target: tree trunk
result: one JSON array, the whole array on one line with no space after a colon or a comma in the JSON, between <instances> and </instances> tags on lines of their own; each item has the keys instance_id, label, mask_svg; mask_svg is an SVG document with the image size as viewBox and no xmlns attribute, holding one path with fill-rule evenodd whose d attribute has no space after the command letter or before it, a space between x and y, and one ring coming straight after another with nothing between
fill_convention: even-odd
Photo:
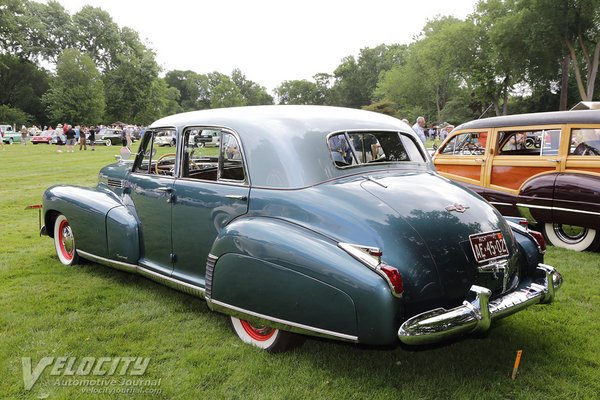
<instances>
[{"instance_id":1,"label":"tree trunk","mask_svg":"<svg viewBox=\"0 0 600 400\"><path fill-rule=\"evenodd\" d=\"M562 111L567 110L568 94L568 86L569 72L570 58L569 54L566 54L563 59L562 63L562 67L561 88L560 95L559 110Z\"/></svg>"}]
</instances>

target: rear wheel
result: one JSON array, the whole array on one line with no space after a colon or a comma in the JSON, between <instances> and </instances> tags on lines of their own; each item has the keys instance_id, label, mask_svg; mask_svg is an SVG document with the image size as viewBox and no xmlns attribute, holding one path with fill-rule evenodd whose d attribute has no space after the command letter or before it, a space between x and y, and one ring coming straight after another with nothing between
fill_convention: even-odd
<instances>
[{"instance_id":1,"label":"rear wheel","mask_svg":"<svg viewBox=\"0 0 600 400\"><path fill-rule=\"evenodd\" d=\"M67 265L73 265L79 263L79 257L76 251L75 239L69 223L66 217L61 214L56 220L54 226L54 242L57 255L62 264Z\"/></svg>"},{"instance_id":2,"label":"rear wheel","mask_svg":"<svg viewBox=\"0 0 600 400\"><path fill-rule=\"evenodd\" d=\"M234 317L230 317L232 326L239 338L244 342L270 352L282 352L290 349L300 344L300 338L295 334L277 329L253 324L245 320L241 320Z\"/></svg>"},{"instance_id":3,"label":"rear wheel","mask_svg":"<svg viewBox=\"0 0 600 400\"><path fill-rule=\"evenodd\" d=\"M112 141L110 139L106 139L105 141L105 145L107 146L111 146L112 145Z\"/></svg>"},{"instance_id":4,"label":"rear wheel","mask_svg":"<svg viewBox=\"0 0 600 400\"><path fill-rule=\"evenodd\" d=\"M550 223L545 223L543 226L544 234L549 243L555 246L577 251L593 251L597 250L600 244L600 233L594 229L564 224Z\"/></svg>"}]
</instances>

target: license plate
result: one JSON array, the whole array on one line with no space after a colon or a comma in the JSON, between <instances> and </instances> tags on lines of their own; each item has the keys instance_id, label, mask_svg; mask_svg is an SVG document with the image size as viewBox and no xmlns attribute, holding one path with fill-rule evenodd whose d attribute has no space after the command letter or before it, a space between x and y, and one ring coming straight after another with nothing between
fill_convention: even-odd
<instances>
[{"instance_id":1,"label":"license plate","mask_svg":"<svg viewBox=\"0 0 600 400\"><path fill-rule=\"evenodd\" d=\"M475 258L478 263L498 258L505 257L509 255L508 249L502 233L498 231L472 235L469 237L471 245Z\"/></svg>"}]
</instances>

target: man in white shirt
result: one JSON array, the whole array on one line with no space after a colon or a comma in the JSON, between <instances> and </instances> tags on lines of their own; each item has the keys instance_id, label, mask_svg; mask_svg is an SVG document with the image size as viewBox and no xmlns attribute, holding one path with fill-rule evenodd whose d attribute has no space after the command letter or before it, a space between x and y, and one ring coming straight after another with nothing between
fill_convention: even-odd
<instances>
[{"instance_id":1,"label":"man in white shirt","mask_svg":"<svg viewBox=\"0 0 600 400\"><path fill-rule=\"evenodd\" d=\"M416 122L412 127L412 128L419 137L423 143L424 145L426 142L426 137L424 132L425 122L425 118L421 116L419 116L416 121Z\"/></svg>"}]
</instances>

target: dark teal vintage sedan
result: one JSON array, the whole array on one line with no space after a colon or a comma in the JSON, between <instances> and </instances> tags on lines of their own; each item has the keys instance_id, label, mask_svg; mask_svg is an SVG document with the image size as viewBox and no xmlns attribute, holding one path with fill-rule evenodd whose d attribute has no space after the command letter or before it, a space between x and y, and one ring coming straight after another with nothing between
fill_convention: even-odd
<instances>
[{"instance_id":1,"label":"dark teal vintage sedan","mask_svg":"<svg viewBox=\"0 0 600 400\"><path fill-rule=\"evenodd\" d=\"M53 186L43 194L44 232L53 238L59 260L66 265L76 264L81 258L144 276L204 299L212 310L228 315L235 331L243 341L271 351L281 351L297 343L300 333L371 345L422 344L438 342L469 333L488 330L493 321L538 303L550 303L563 280L554 268L543 263L545 245L540 234L503 218L493 207L476 194L438 175L425 148L410 127L396 118L360 110L315 106L261 106L198 111L175 115L154 122L145 133L136 156L129 160L123 159L101 170L97 187ZM220 132L218 156L207 156L188 137L204 129ZM167 153L154 140L166 131L177 133L176 148Z\"/></svg>"}]
</instances>

